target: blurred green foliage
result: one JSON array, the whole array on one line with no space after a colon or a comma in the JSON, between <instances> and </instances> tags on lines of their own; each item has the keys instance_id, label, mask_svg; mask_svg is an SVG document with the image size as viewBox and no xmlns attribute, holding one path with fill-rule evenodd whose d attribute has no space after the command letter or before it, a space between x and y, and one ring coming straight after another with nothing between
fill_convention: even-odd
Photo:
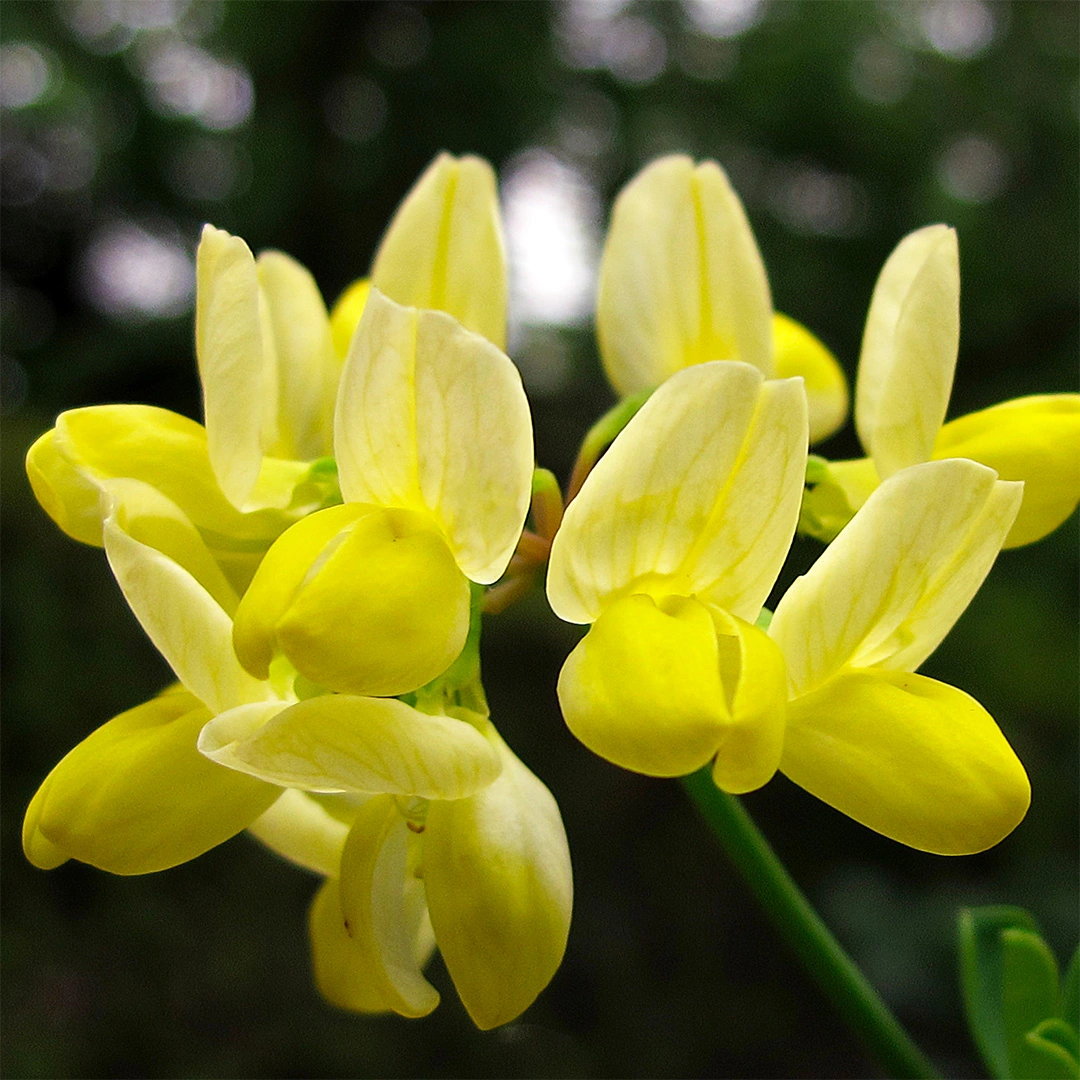
<instances>
[{"instance_id":1,"label":"blurred green foliage","mask_svg":"<svg viewBox=\"0 0 1080 1080\"><path fill-rule=\"evenodd\" d=\"M961 350L952 416L1015 395L1074 389L1077 351L1077 17L1073 2L641 2L215 3L204 0L4 0L0 30L0 213L3 429L3 1073L8 1076L870 1076L875 1068L778 943L676 785L627 774L589 756L567 733L556 710L555 675L576 633L550 616L539 595L489 622L482 647L489 698L505 737L559 798L575 859L576 907L567 960L550 988L520 1022L486 1036L472 1029L438 961L432 966L445 1003L423 1022L339 1015L318 1000L308 977L304 914L315 883L241 837L191 864L152 878L118 879L75 864L44 875L23 862L18 840L23 808L51 765L100 722L156 692L170 677L124 606L100 553L63 538L34 503L20 465L27 446L65 407L137 400L200 414L184 270L204 220L303 260L330 298L365 269L394 206L438 149L483 154L506 176L540 149L571 170L604 214L619 186L655 154L678 151L720 159L744 197L771 276L776 305L814 328L853 375L864 313L878 268L903 233L939 219L959 227L963 281ZM831 811L780 777L745 802L844 943L945 1074L975 1076L979 1066L963 1025L951 934L958 905L1021 904L1034 912L1061 956L1077 938L1077 548L1075 519L1042 544L1005 553L972 606L924 670L964 688L992 711L1029 770L1035 795L1029 817L1002 845L976 858L945 860L903 849ZM610 402L587 325L521 327L512 347L534 399L538 459L565 480L582 434ZM133 237L159 261L130 268L116 240ZM833 458L856 452L850 429L823 448ZM787 580L820 549L800 541Z\"/></svg>"}]
</instances>

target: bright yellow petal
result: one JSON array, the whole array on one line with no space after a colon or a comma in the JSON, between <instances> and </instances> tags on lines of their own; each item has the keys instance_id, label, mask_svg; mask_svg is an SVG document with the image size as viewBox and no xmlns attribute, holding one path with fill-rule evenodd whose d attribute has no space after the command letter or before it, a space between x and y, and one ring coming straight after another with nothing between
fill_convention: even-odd
<instances>
[{"instance_id":1,"label":"bright yellow petal","mask_svg":"<svg viewBox=\"0 0 1080 1080\"><path fill-rule=\"evenodd\" d=\"M240 665L232 650L232 619L192 575L166 555L128 534L121 523L122 511L116 504L104 525L105 550L115 577L135 616L185 687L215 713L245 702L265 700L270 694L267 685L251 677Z\"/></svg>"},{"instance_id":2,"label":"bright yellow petal","mask_svg":"<svg viewBox=\"0 0 1080 1080\"><path fill-rule=\"evenodd\" d=\"M265 357L258 277L254 258L244 241L208 224L204 228L197 254L196 351L204 395L204 408L210 459L223 492L233 505L243 507L254 486L262 464L264 429L267 416L276 414L276 388Z\"/></svg>"},{"instance_id":3,"label":"bright yellow petal","mask_svg":"<svg viewBox=\"0 0 1080 1080\"><path fill-rule=\"evenodd\" d=\"M740 360L751 364L767 375L772 375L771 301L766 273L745 212L722 170L712 161L695 166L689 157L669 155L648 165L624 188L616 201L602 256L597 304L597 332L602 360L611 383L624 396L656 386L682 367L713 360Z\"/></svg>"},{"instance_id":4,"label":"bright yellow petal","mask_svg":"<svg viewBox=\"0 0 1080 1080\"><path fill-rule=\"evenodd\" d=\"M246 669L260 679L266 679L275 652L277 623L284 614L312 565L329 542L360 516L370 512L370 508L353 504L331 507L303 518L282 534L266 553L236 611L233 640L237 656Z\"/></svg>"},{"instance_id":5,"label":"bright yellow petal","mask_svg":"<svg viewBox=\"0 0 1080 1080\"><path fill-rule=\"evenodd\" d=\"M410 1017L426 1016L438 1005L440 995L421 975L423 958L418 953L418 930L426 909L422 883L414 871L420 837L409 829L392 796L378 796L361 807L347 840L342 857L340 884L340 908L344 927L353 947L348 963L357 977L363 979L365 1000L382 1001L382 1007Z\"/></svg>"},{"instance_id":6,"label":"bright yellow petal","mask_svg":"<svg viewBox=\"0 0 1080 1080\"><path fill-rule=\"evenodd\" d=\"M310 911L309 926L315 982L320 992L332 1005L357 1013L383 1013L393 1011L397 994L384 995L380 989L380 980L371 978L371 955L350 936L342 914L339 882L334 878L325 882L316 895ZM435 944L421 895L420 900L411 902L410 914L418 924L415 929L415 947L422 968ZM417 890L413 886L408 892L411 897Z\"/></svg>"},{"instance_id":7,"label":"bright yellow petal","mask_svg":"<svg viewBox=\"0 0 1080 1080\"><path fill-rule=\"evenodd\" d=\"M781 769L791 779L832 806L878 832L907 845L936 854L957 855L979 852L1001 841L1024 817L1031 797L1026 772L990 715L973 698L950 686L915 674L856 670L841 675L812 694L792 702Z\"/></svg>"},{"instance_id":8,"label":"bright yellow petal","mask_svg":"<svg viewBox=\"0 0 1080 1080\"><path fill-rule=\"evenodd\" d=\"M470 155L457 159L445 153L438 155L400 205L376 254L371 273L371 284L400 305L446 311L466 327L503 349L506 341L507 271L495 176L488 162Z\"/></svg>"},{"instance_id":9,"label":"bright yellow petal","mask_svg":"<svg viewBox=\"0 0 1080 1080\"><path fill-rule=\"evenodd\" d=\"M712 770L713 781L722 789L735 795L758 789L770 780L779 766L783 746L786 715L787 683L785 662L779 648L761 628L715 611L712 616L717 627L721 676L728 699L730 718L718 747Z\"/></svg>"},{"instance_id":10,"label":"bright yellow petal","mask_svg":"<svg viewBox=\"0 0 1080 1080\"><path fill-rule=\"evenodd\" d=\"M327 809L323 802L305 792L295 789L285 789L267 810L248 826L248 832L276 853L295 864L325 876L336 876L349 825Z\"/></svg>"},{"instance_id":11,"label":"bright yellow petal","mask_svg":"<svg viewBox=\"0 0 1080 1080\"><path fill-rule=\"evenodd\" d=\"M878 279L867 316L857 378L855 416L860 439L883 479L908 466L929 460L948 405L959 343L959 265L956 232L941 224L917 230L902 241L887 260Z\"/></svg>"},{"instance_id":12,"label":"bright yellow petal","mask_svg":"<svg viewBox=\"0 0 1080 1080\"><path fill-rule=\"evenodd\" d=\"M1024 494L1019 514L1003 546L1015 547L1041 539L1067 519L1080 503L1080 394L1059 394L1017 398L959 418L942 427L934 447L934 457L968 457L996 470L1003 480L1024 480Z\"/></svg>"},{"instance_id":13,"label":"bright yellow petal","mask_svg":"<svg viewBox=\"0 0 1080 1080\"><path fill-rule=\"evenodd\" d=\"M558 807L549 790L519 761L489 724L489 735L504 762L500 778L471 798L431 803L427 814L422 852L422 866L427 900L438 945L460 996L474 1022L484 1031L511 1021L527 1008L548 983L562 961L570 924L573 888L569 849Z\"/></svg>"},{"instance_id":14,"label":"bright yellow petal","mask_svg":"<svg viewBox=\"0 0 1080 1080\"><path fill-rule=\"evenodd\" d=\"M302 460L312 460L333 454L333 416L341 365L332 340L330 323L324 302L311 274L297 262L280 251L261 252L256 263L259 282L265 296L276 349L279 401L277 424L281 443L280 456Z\"/></svg>"},{"instance_id":15,"label":"bright yellow petal","mask_svg":"<svg viewBox=\"0 0 1080 1080\"><path fill-rule=\"evenodd\" d=\"M473 580L488 585L502 574L516 546L529 504L533 463L532 429L527 400L514 364L487 340L467 330L443 313L400 307L373 288L343 372L335 424L335 441L342 494L346 500L428 512L443 531L461 571Z\"/></svg>"},{"instance_id":16,"label":"bright yellow petal","mask_svg":"<svg viewBox=\"0 0 1080 1080\"><path fill-rule=\"evenodd\" d=\"M670 575L667 591L696 595L748 621L755 619L775 580L794 535L802 495L807 445L805 396L799 381L764 381L757 370L743 363L700 364L676 374L655 392L613 443L569 506L553 545L547 581L550 605L561 618L574 622L594 622L607 599L647 575Z\"/></svg>"},{"instance_id":17,"label":"bright yellow petal","mask_svg":"<svg viewBox=\"0 0 1080 1080\"><path fill-rule=\"evenodd\" d=\"M108 405L69 410L58 417L55 429L40 438L27 455L27 471L39 502L63 530L78 540L100 546L102 513L99 502L101 480L115 477L130 478L149 483L176 504L198 528L213 551L262 552L293 519L292 515L268 509L242 514L224 496L210 467L205 429L194 421L167 410L143 405ZM298 464L289 477L277 478L288 484L283 503L291 500L291 490L307 467Z\"/></svg>"},{"instance_id":18,"label":"bright yellow petal","mask_svg":"<svg viewBox=\"0 0 1080 1080\"><path fill-rule=\"evenodd\" d=\"M370 280L363 277L349 285L335 303L330 314L331 329L335 351L342 361L348 353L352 338L359 323L370 291Z\"/></svg>"},{"instance_id":19,"label":"bright yellow petal","mask_svg":"<svg viewBox=\"0 0 1080 1080\"><path fill-rule=\"evenodd\" d=\"M566 660L558 681L558 694L564 718L573 734L594 752L617 765L652 776L678 776L692 772L709 761L721 743L729 717L721 681L715 629L708 609L696 600L670 596L658 605L651 596L636 594L612 602Z\"/></svg>"},{"instance_id":20,"label":"bright yellow petal","mask_svg":"<svg viewBox=\"0 0 1080 1080\"><path fill-rule=\"evenodd\" d=\"M32 836L24 845L31 860L46 868L57 863L52 859L42 860L41 840L47 841L46 856L55 851L116 874L139 874L165 869L194 858L244 829L278 797L279 789L210 762L195 749L198 735L210 712L189 692L168 692L109 721L69 752L50 774L27 811L27 830Z\"/></svg>"},{"instance_id":21,"label":"bright yellow petal","mask_svg":"<svg viewBox=\"0 0 1080 1080\"><path fill-rule=\"evenodd\" d=\"M997 480L994 471L962 458L918 465L897 474L882 484L806 575L798 579L780 601L768 631L784 652L793 694L808 693L845 666L913 670L935 649L972 598L986 576L1015 517L1021 498L1021 485Z\"/></svg>"},{"instance_id":22,"label":"bright yellow petal","mask_svg":"<svg viewBox=\"0 0 1080 1080\"><path fill-rule=\"evenodd\" d=\"M442 537L431 526L430 518L407 511L376 510L358 519L325 547L276 625L278 645L299 672L314 683L342 693L388 696L412 692L444 672L461 652L466 640L470 618L470 588Z\"/></svg>"},{"instance_id":23,"label":"bright yellow petal","mask_svg":"<svg viewBox=\"0 0 1080 1080\"><path fill-rule=\"evenodd\" d=\"M841 428L847 416L849 401L847 380L843 370L833 355L817 337L795 320L783 314L775 313L772 318L772 336L775 374L777 378L803 377L808 402L809 436L811 445L824 440Z\"/></svg>"},{"instance_id":24,"label":"bright yellow petal","mask_svg":"<svg viewBox=\"0 0 1080 1080\"><path fill-rule=\"evenodd\" d=\"M199 742L200 749L211 758L271 782L312 791L349 791L455 799L470 795L494 780L500 769L498 757L486 740L470 723L449 716L424 714L396 699L327 695L308 699L264 719L257 715L258 705L223 713L208 724Z\"/></svg>"},{"instance_id":25,"label":"bright yellow petal","mask_svg":"<svg viewBox=\"0 0 1080 1080\"><path fill-rule=\"evenodd\" d=\"M56 429L52 429L38 438L30 448L26 458L26 471L36 499L53 521L68 535L81 542L101 547L100 488L89 471L71 460L62 452Z\"/></svg>"}]
</instances>

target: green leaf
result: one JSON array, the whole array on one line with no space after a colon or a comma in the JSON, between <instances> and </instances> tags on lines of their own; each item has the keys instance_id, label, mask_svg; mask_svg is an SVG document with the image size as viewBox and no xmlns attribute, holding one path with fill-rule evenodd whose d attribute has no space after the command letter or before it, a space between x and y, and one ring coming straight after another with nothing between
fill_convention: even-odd
<instances>
[{"instance_id":1,"label":"green leaf","mask_svg":"<svg viewBox=\"0 0 1080 1080\"><path fill-rule=\"evenodd\" d=\"M1012 927L1001 930L1002 966L1001 988L1006 1040L1011 1075L1016 1078L1041 1077L1046 1076L1045 1052L1029 1041L1028 1034L1049 1018L1057 1018L1060 1004L1059 977L1056 960L1047 945L1037 933L1024 929Z\"/></svg>"},{"instance_id":2,"label":"green leaf","mask_svg":"<svg viewBox=\"0 0 1080 1080\"><path fill-rule=\"evenodd\" d=\"M1024 1062L1025 1071L1016 1075L1041 1080L1075 1080L1080 1077L1080 1050L1077 1032L1072 1025L1056 1016L1043 1021L1024 1036L1026 1055Z\"/></svg>"},{"instance_id":3,"label":"green leaf","mask_svg":"<svg viewBox=\"0 0 1080 1080\"><path fill-rule=\"evenodd\" d=\"M999 1080L1012 1080L1008 1050L1002 991L1004 970L1002 932L1007 929L1020 929L1038 933L1033 917L1021 908L996 906L961 910L958 923L961 981L968 1023L975 1043L991 1075Z\"/></svg>"},{"instance_id":4,"label":"green leaf","mask_svg":"<svg viewBox=\"0 0 1080 1080\"><path fill-rule=\"evenodd\" d=\"M1062 985L1061 1015L1065 1020L1076 1028L1080 1028L1080 946L1074 953Z\"/></svg>"}]
</instances>

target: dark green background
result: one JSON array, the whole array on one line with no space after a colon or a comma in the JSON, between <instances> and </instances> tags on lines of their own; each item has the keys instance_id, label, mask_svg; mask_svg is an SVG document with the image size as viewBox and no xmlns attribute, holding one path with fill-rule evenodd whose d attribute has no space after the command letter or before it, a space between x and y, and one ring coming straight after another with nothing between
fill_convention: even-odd
<instances>
[{"instance_id":1,"label":"dark green background","mask_svg":"<svg viewBox=\"0 0 1080 1080\"><path fill-rule=\"evenodd\" d=\"M118 879L76 864L45 874L24 863L18 838L23 808L51 765L94 726L155 693L170 676L126 609L100 553L65 539L33 502L20 464L27 445L65 408L109 401L145 401L199 416L190 316L123 322L100 315L86 302L78 267L97 227L121 216L172 231L190 251L207 218L261 247L282 247L309 265L329 299L364 270L394 206L438 149L483 154L499 169L524 147L547 147L593 179L605 211L618 188L652 155L677 150L720 158L740 185L768 267L777 306L814 327L853 375L862 321L877 269L902 234L935 220L959 227L963 281L961 351L951 416L1021 394L1075 389L1077 336L1077 6L1071 3L993 3L968 10L993 21L993 39L970 59L936 53L915 29L927 12L916 3L770 3L743 36L720 42L696 32L680 4L632 4L614 15L666 44L667 67L645 84L568 63L582 42L565 40L566 9L543 3L193 3L184 18L208 20L201 47L246 66L256 94L248 123L220 134L151 110L130 47L120 52L93 51L70 28L75 6L4 0L2 40L43 49L63 79L35 105L4 111L2 137L3 497L3 1073L7 1076L874 1076L876 1069L767 926L676 784L633 776L594 758L569 737L556 710L555 677L576 633L547 612L539 595L485 625L484 664L493 714L508 741L559 798L572 849L577 894L567 959L550 987L520 1021L487 1035L472 1028L438 959L430 972L445 1001L429 1019L356 1018L325 1007L310 985L304 924L315 881L240 837L190 864L150 878ZM796 876L883 995L948 1076L979 1075L960 1015L952 937L957 905L1013 902L1032 908L1060 956L1075 946L1077 930L1077 547L1075 518L1044 543L1004 554L970 609L923 671L959 685L991 710L1029 770L1035 795L1026 821L994 851L953 860L913 852L867 831L778 778L745 801ZM514 351L526 370L554 346L568 350L571 375L552 392L533 394L538 459L565 479L583 431L609 402L589 327L525 335ZM785 183L806 169L847 177L858 211L844 235L816 235L783 211ZM957 198L940 180L939 161L958 137L988 139L1008 163L998 193L981 203ZM344 142L327 127L323 100L344 75L370 78L385 94L386 124L366 141ZM59 131L74 124L98 142L97 168L82 188L60 192L39 182ZM202 200L176 176L177 153L192 144L246 163L232 195ZM893 64L907 90L893 102L869 101L854 90L852 66L878 54ZM850 429L822 449L836 458L857 452ZM590 147L566 135L584 122L600 133ZM808 564L817 548L798 544L791 566Z\"/></svg>"}]
</instances>

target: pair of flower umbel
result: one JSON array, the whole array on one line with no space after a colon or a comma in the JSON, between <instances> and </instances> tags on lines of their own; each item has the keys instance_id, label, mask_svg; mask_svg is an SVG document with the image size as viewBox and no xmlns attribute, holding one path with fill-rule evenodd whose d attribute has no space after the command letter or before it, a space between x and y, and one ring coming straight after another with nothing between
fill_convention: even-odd
<instances>
[{"instance_id":1,"label":"pair of flower umbel","mask_svg":"<svg viewBox=\"0 0 1080 1080\"><path fill-rule=\"evenodd\" d=\"M942 426L957 352L959 279L955 234L937 225L907 237L886 264L871 300L856 395L856 422L868 459L807 465L807 446L844 422L848 393L838 364L807 330L773 311L765 271L742 207L719 167L672 156L649 165L619 196L605 248L596 318L601 354L614 387L634 398L586 440L564 518L556 484L534 467L529 406L505 347L506 271L494 175L483 161L439 156L393 219L370 271L328 313L309 273L280 252L253 256L241 240L208 226L199 247L196 339L206 426L151 406L101 406L65 412L28 453L28 471L40 504L75 539L103 546L125 598L181 682L89 735L47 777L27 812L23 846L32 862L48 869L71 857L122 874L156 871L192 858L246 828L275 851L325 877L309 919L316 979L325 996L344 1008L426 1015L439 999L421 972L436 943L470 1015L484 1029L514 1019L548 983L565 951L573 888L565 833L554 798L501 740L487 713L476 648L485 596L508 595L549 556L547 596L559 617L591 627L567 660L557 690L568 725L587 746L614 763L654 776L680 776L710 764L718 787L737 794L762 786L777 770L867 826L921 850L958 855L994 845L1024 817L1030 793L1025 772L991 717L963 692L914 673L973 597L1002 545L1033 541L1063 522L1080 498L1080 397L1065 394L1011 402ZM780 601L770 625L764 609L797 527L834 543Z\"/></svg>"}]
</instances>

